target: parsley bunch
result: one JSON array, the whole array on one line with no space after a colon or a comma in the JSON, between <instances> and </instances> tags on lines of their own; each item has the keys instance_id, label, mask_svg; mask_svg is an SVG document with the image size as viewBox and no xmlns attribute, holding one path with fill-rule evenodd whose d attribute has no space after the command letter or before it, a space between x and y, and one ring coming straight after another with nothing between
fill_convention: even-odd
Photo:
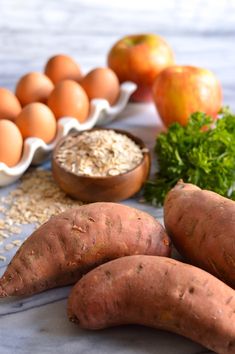
<instances>
[{"instance_id":1,"label":"parsley bunch","mask_svg":"<svg viewBox=\"0 0 235 354\"><path fill-rule=\"evenodd\" d=\"M200 112L195 113L191 115L187 126L182 126L177 123L172 124L166 133L162 133L158 136L155 147L158 165L158 171L154 179L147 182L144 190L145 199L155 205L161 205L168 191L182 178L185 182L193 183L204 189L211 190L228 198L235 199L235 194L233 187L235 180L235 116L230 112L228 108L224 108L221 112L220 117L215 123L210 116Z\"/></svg>"}]
</instances>

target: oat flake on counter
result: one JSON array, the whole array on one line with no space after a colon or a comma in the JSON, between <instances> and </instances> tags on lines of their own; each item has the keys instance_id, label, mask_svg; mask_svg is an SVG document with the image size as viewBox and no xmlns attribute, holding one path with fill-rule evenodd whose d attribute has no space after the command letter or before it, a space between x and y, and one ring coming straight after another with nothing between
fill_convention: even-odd
<instances>
[{"instance_id":1,"label":"oat flake on counter","mask_svg":"<svg viewBox=\"0 0 235 354\"><path fill-rule=\"evenodd\" d=\"M83 203L81 202L73 200L64 193L56 184L53 179L51 171L49 171L38 169L33 169L28 172L22 177L19 185L6 196L0 197L0 211L3 215L0 215L0 245L13 234L20 234L22 230L21 227L22 224L34 224L35 228L47 221L50 216L58 214L69 207L81 205ZM21 240L8 241L8 242L4 247L0 248L0 261L4 261L5 257L1 254L15 247L21 246Z\"/></svg>"},{"instance_id":2,"label":"oat flake on counter","mask_svg":"<svg viewBox=\"0 0 235 354\"><path fill-rule=\"evenodd\" d=\"M129 171L136 167L140 163L143 158L143 154L146 150L141 149L134 141L124 134L118 133L112 130L106 130L100 129L98 130L90 131L81 133L81 134L68 136L60 146L57 152L56 160L57 160L63 168L78 175L96 177L115 176Z\"/></svg>"}]
</instances>

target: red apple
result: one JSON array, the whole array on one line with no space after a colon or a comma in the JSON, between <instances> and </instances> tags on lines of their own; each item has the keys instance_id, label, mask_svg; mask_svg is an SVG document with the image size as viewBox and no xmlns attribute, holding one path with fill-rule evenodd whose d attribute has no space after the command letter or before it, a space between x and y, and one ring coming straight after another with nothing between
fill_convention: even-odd
<instances>
[{"instance_id":1,"label":"red apple","mask_svg":"<svg viewBox=\"0 0 235 354\"><path fill-rule=\"evenodd\" d=\"M129 81L133 81L138 85L138 89L133 95L133 100L138 101L148 101L152 100L152 85L157 75L164 69L169 66L174 64L173 50L169 46L160 36L153 34L140 34L138 35L133 35L127 36L119 40L111 49L108 55L108 65L117 75L120 82Z\"/></svg>"},{"instance_id":2,"label":"red apple","mask_svg":"<svg viewBox=\"0 0 235 354\"><path fill-rule=\"evenodd\" d=\"M214 74L208 70L191 66L173 66L166 69L159 74L153 85L153 95L156 106L163 123L167 126L174 122L178 122L183 125L187 124L190 114L197 111L205 112L215 118L222 105L222 91L220 83Z\"/></svg>"}]
</instances>

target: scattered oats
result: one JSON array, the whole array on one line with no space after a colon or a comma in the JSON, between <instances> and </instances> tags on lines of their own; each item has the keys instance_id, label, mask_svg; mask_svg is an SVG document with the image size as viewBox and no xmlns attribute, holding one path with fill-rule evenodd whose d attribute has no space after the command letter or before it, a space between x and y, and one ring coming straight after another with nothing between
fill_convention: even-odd
<instances>
[{"instance_id":1,"label":"scattered oats","mask_svg":"<svg viewBox=\"0 0 235 354\"><path fill-rule=\"evenodd\" d=\"M6 262L4 261L6 261L6 257L5 256L1 256L0 254L0 261Z\"/></svg>"},{"instance_id":2,"label":"scattered oats","mask_svg":"<svg viewBox=\"0 0 235 354\"><path fill-rule=\"evenodd\" d=\"M9 234L8 234L5 232L0 231L0 239L2 239L5 238L3 239L9 238Z\"/></svg>"},{"instance_id":3,"label":"scattered oats","mask_svg":"<svg viewBox=\"0 0 235 354\"><path fill-rule=\"evenodd\" d=\"M14 249L14 245L11 243L9 243L4 246L4 247L6 251L10 251L13 247Z\"/></svg>"},{"instance_id":4,"label":"scattered oats","mask_svg":"<svg viewBox=\"0 0 235 354\"><path fill-rule=\"evenodd\" d=\"M4 220L0 219L0 230L3 229L4 229L5 224Z\"/></svg>"},{"instance_id":5,"label":"scattered oats","mask_svg":"<svg viewBox=\"0 0 235 354\"><path fill-rule=\"evenodd\" d=\"M65 169L78 175L82 175L96 177L101 177L118 175L129 171L138 165L143 158L143 153L148 151L146 148L142 149L131 139L127 135L118 133L112 130L103 130L98 130L90 131L77 134L69 135L58 149L56 159Z\"/></svg>"},{"instance_id":6,"label":"scattered oats","mask_svg":"<svg viewBox=\"0 0 235 354\"><path fill-rule=\"evenodd\" d=\"M20 246L22 243L22 241L20 240L16 240L12 241L12 244L16 246Z\"/></svg>"},{"instance_id":7,"label":"scattered oats","mask_svg":"<svg viewBox=\"0 0 235 354\"><path fill-rule=\"evenodd\" d=\"M24 224L34 224L35 228L47 221L50 216L55 215L70 207L83 204L81 202L73 200L62 191L60 189L54 181L52 175L51 171L47 171L38 169L30 169L21 179L21 183L17 186L15 190L11 191L7 196L3 196L0 200L0 209L2 214L0 217L0 242L14 234L20 234L22 230L21 225Z\"/></svg>"},{"instance_id":8,"label":"scattered oats","mask_svg":"<svg viewBox=\"0 0 235 354\"><path fill-rule=\"evenodd\" d=\"M20 234L21 232L21 228L18 226L11 226L9 229L9 231L13 234Z\"/></svg>"}]
</instances>

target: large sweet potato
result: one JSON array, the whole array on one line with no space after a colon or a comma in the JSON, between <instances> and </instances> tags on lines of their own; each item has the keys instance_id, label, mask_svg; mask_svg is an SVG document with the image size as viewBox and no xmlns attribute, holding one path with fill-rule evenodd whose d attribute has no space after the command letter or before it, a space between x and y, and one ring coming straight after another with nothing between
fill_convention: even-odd
<instances>
[{"instance_id":1,"label":"large sweet potato","mask_svg":"<svg viewBox=\"0 0 235 354\"><path fill-rule=\"evenodd\" d=\"M221 196L213 192L201 189L194 185L185 183L181 181L167 194L164 204L164 220L167 231L180 254L187 259L187 261L208 271L235 288L235 202Z\"/></svg>"},{"instance_id":2,"label":"large sweet potato","mask_svg":"<svg viewBox=\"0 0 235 354\"><path fill-rule=\"evenodd\" d=\"M191 339L220 354L235 354L235 291L212 275L200 269L169 258L137 255L117 259L102 265L85 275L73 288L68 301L68 316L70 320L79 324L82 328L91 329L98 329L125 324L140 324L177 333Z\"/></svg>"},{"instance_id":3,"label":"large sweet potato","mask_svg":"<svg viewBox=\"0 0 235 354\"><path fill-rule=\"evenodd\" d=\"M133 254L144 254L168 256L170 252L170 246L169 239L163 228L153 217L148 214L121 204L107 203L94 203L69 210L57 216L52 217L48 222L43 225L28 238L17 252L0 281L0 297L16 295L27 295L35 293L51 288L71 284L77 281L84 273L98 265L112 259Z\"/></svg>"}]
</instances>

